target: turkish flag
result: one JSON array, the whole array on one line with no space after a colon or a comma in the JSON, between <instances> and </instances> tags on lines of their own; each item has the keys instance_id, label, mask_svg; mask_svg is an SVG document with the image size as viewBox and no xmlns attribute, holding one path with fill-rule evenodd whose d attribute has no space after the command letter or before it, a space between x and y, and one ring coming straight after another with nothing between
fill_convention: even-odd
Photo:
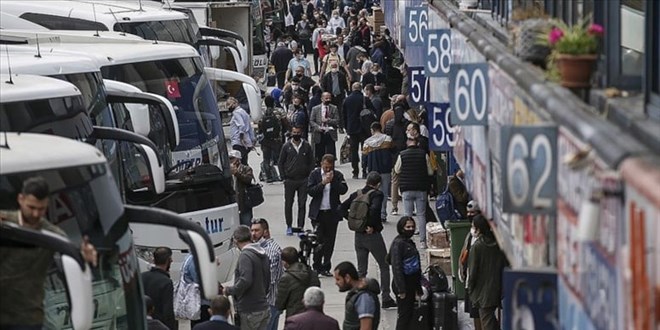
<instances>
[{"instance_id":1,"label":"turkish flag","mask_svg":"<svg viewBox=\"0 0 660 330\"><path fill-rule=\"evenodd\" d=\"M177 98L181 97L179 86L179 82L178 81L174 79L170 79L170 80L165 81L165 85L167 93L167 97L170 98Z\"/></svg>"}]
</instances>

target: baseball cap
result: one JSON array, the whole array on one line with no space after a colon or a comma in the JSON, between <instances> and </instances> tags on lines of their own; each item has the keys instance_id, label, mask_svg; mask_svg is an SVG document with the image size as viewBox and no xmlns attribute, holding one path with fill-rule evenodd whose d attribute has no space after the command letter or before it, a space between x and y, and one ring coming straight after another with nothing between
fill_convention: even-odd
<instances>
[{"instance_id":1,"label":"baseball cap","mask_svg":"<svg viewBox=\"0 0 660 330\"><path fill-rule=\"evenodd\" d=\"M242 159L242 156L240 151L236 150L232 150L228 152L229 158L233 158Z\"/></svg>"}]
</instances>

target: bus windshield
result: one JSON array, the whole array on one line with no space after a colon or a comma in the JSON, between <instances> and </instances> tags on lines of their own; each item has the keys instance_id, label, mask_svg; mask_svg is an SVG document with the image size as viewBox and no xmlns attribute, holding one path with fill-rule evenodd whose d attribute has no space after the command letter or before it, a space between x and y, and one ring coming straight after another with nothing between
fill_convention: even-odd
<instances>
[{"instance_id":1,"label":"bus windshield","mask_svg":"<svg viewBox=\"0 0 660 330\"><path fill-rule=\"evenodd\" d=\"M87 235L95 246L99 254L99 262L97 267L93 268L94 328L103 329L145 329L144 318L145 313L142 300L137 261L127 220L123 215L123 204L113 179L105 164L88 165L5 175L0 178L0 208L5 209L17 209L16 199L24 179L36 176L43 177L48 183L52 193L47 214L48 220L63 229L74 244L80 244L83 235ZM45 284L45 329L70 329L69 307L65 286L57 269L52 267Z\"/></svg>"},{"instance_id":2,"label":"bus windshield","mask_svg":"<svg viewBox=\"0 0 660 330\"><path fill-rule=\"evenodd\" d=\"M227 166L224 136L220 129L220 113L210 84L204 73L200 58L179 58L133 63L104 67L102 71L104 78L120 81L136 86L143 91L161 95L169 99L175 110L179 124L180 132L180 142L172 156L173 167L171 172L176 173L203 164L209 164L215 166L223 172Z\"/></svg>"},{"instance_id":3,"label":"bus windshield","mask_svg":"<svg viewBox=\"0 0 660 330\"><path fill-rule=\"evenodd\" d=\"M166 41L184 43L196 47L198 39L196 32L190 21L186 19L180 20L172 20L154 21L134 22L116 23L113 29L119 32L124 32L136 35L148 40Z\"/></svg>"}]
</instances>

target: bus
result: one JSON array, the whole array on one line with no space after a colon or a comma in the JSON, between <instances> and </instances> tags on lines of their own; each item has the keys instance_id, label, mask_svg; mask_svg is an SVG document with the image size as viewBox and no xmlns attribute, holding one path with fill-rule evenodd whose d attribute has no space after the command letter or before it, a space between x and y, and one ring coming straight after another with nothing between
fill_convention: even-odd
<instances>
[{"instance_id":1,"label":"bus","mask_svg":"<svg viewBox=\"0 0 660 330\"><path fill-rule=\"evenodd\" d=\"M4 133L0 137L0 158L0 209L18 209L16 199L24 180L37 176L44 178L49 185L51 194L47 217L49 221L61 228L75 245L80 245L83 236L87 235L98 251L98 265L91 269L93 302L88 306L93 309L92 329L147 329L142 289L132 235L129 224L156 224L160 227L167 227L185 241L192 252L202 280L200 291L203 296L211 298L217 295L217 285L214 280L213 271L215 259L209 237L202 228L171 212L154 208L123 205L119 191L116 185L105 157L93 146L67 138L31 133ZM60 271L55 268L49 274L44 287L46 291L44 327L50 329L69 329L73 327L71 315L78 314L66 296L74 297L82 292L68 283L64 283Z\"/></svg>"}]
</instances>

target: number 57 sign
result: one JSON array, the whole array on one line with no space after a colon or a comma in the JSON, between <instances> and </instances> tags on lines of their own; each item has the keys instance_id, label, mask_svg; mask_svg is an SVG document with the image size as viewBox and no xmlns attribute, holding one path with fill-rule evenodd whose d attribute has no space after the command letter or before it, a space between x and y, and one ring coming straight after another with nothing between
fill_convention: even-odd
<instances>
[{"instance_id":1,"label":"number 57 sign","mask_svg":"<svg viewBox=\"0 0 660 330\"><path fill-rule=\"evenodd\" d=\"M501 143L503 212L512 213L537 214L554 214L556 207L557 185L557 151L556 144L558 133L557 126L503 126L501 132Z\"/></svg>"}]
</instances>

